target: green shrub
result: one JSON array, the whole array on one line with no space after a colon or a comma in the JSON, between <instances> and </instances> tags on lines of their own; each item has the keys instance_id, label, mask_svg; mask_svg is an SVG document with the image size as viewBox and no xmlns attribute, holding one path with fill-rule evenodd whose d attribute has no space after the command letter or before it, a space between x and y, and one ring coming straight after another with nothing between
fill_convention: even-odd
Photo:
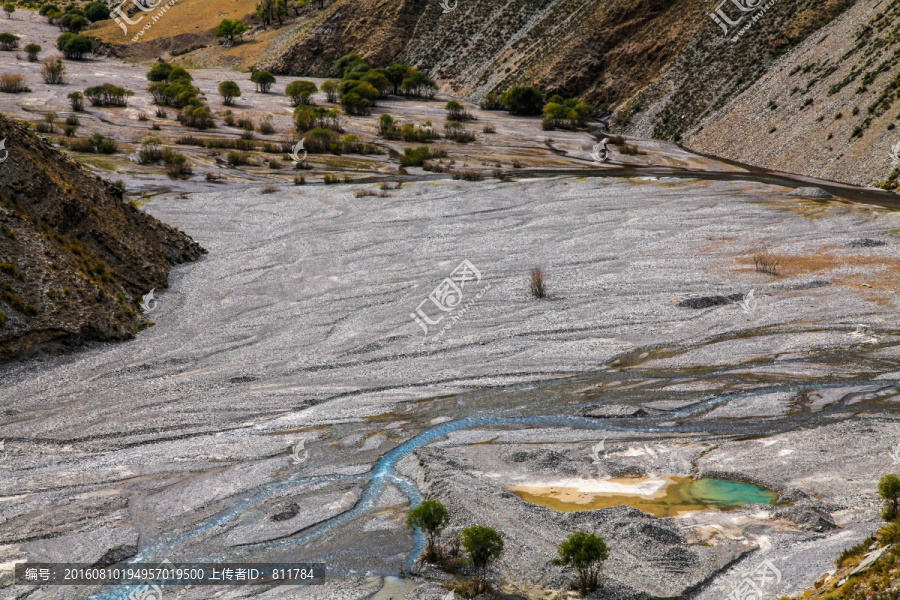
<instances>
[{"instance_id":1,"label":"green shrub","mask_svg":"<svg viewBox=\"0 0 900 600\"><path fill-rule=\"evenodd\" d=\"M223 97L223 105L230 106L234 104L234 99L241 96L241 90L237 83L229 80L221 82L218 87L219 94Z\"/></svg>"},{"instance_id":2,"label":"green shrub","mask_svg":"<svg viewBox=\"0 0 900 600\"><path fill-rule=\"evenodd\" d=\"M285 90L285 94L291 98L291 106L297 106L301 104L307 105L311 103L311 97L319 90L313 82L300 80L289 83Z\"/></svg>"},{"instance_id":3,"label":"green shrub","mask_svg":"<svg viewBox=\"0 0 900 600\"><path fill-rule=\"evenodd\" d=\"M542 92L533 86L514 86L500 97L500 102L503 107L513 115L537 115L541 114L544 104Z\"/></svg>"},{"instance_id":4,"label":"green shrub","mask_svg":"<svg viewBox=\"0 0 900 600\"><path fill-rule=\"evenodd\" d=\"M93 43L91 39L74 33L64 33L57 38L57 49L63 52L65 57L72 60L80 60L86 55L93 53Z\"/></svg>"},{"instance_id":5,"label":"green shrub","mask_svg":"<svg viewBox=\"0 0 900 600\"><path fill-rule=\"evenodd\" d=\"M85 15L89 21L94 22L105 20L110 18L110 11L107 5L101 2L94 1L88 4L84 9Z\"/></svg>"},{"instance_id":6,"label":"green shrub","mask_svg":"<svg viewBox=\"0 0 900 600\"><path fill-rule=\"evenodd\" d=\"M38 44L30 43L25 46L24 49L30 62L37 62L39 54L43 48Z\"/></svg>"},{"instance_id":7,"label":"green shrub","mask_svg":"<svg viewBox=\"0 0 900 600\"><path fill-rule=\"evenodd\" d=\"M135 92L110 83L104 83L100 85L91 87L84 90L84 96L95 106L117 106L121 107L127 105L127 98L133 96Z\"/></svg>"},{"instance_id":8,"label":"green shrub","mask_svg":"<svg viewBox=\"0 0 900 600\"><path fill-rule=\"evenodd\" d=\"M254 71L251 75L251 82L255 83L258 92L263 93L268 93L276 81L276 78L269 71Z\"/></svg>"},{"instance_id":9,"label":"green shrub","mask_svg":"<svg viewBox=\"0 0 900 600\"><path fill-rule=\"evenodd\" d=\"M11 33L5 32L0 33L0 50L7 51L12 50L18 47L19 37Z\"/></svg>"},{"instance_id":10,"label":"green shrub","mask_svg":"<svg viewBox=\"0 0 900 600\"><path fill-rule=\"evenodd\" d=\"M412 148L406 148L400 161L402 166L406 167L411 166L423 166L425 161L429 158L429 148L422 146L424 147Z\"/></svg>"}]
</instances>

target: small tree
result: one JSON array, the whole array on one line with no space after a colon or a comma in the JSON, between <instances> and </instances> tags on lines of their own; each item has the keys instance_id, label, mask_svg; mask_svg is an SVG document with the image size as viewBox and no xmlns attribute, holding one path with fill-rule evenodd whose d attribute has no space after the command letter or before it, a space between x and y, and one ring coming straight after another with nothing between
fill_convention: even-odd
<instances>
[{"instance_id":1,"label":"small tree","mask_svg":"<svg viewBox=\"0 0 900 600\"><path fill-rule=\"evenodd\" d=\"M43 62L41 72L42 77L47 84L53 84L58 85L64 83L64 78L66 67L61 58L51 58Z\"/></svg>"},{"instance_id":2,"label":"small tree","mask_svg":"<svg viewBox=\"0 0 900 600\"><path fill-rule=\"evenodd\" d=\"M152 82L167 81L172 69L171 65L165 62L156 64L147 72L147 79Z\"/></svg>"},{"instance_id":3,"label":"small tree","mask_svg":"<svg viewBox=\"0 0 900 600\"><path fill-rule=\"evenodd\" d=\"M900 514L900 478L892 474L888 474L883 476L879 482L878 488L880 496L885 502L885 507L882 516L885 521L894 521Z\"/></svg>"},{"instance_id":4,"label":"small tree","mask_svg":"<svg viewBox=\"0 0 900 600\"><path fill-rule=\"evenodd\" d=\"M566 540L561 543L558 549L558 557L552 562L556 565L574 567L578 573L579 579L578 584L580 593L584 595L598 588L599 582L599 573L602 562L608 557L608 549L602 538L592 533L580 531L568 536Z\"/></svg>"},{"instance_id":5,"label":"small tree","mask_svg":"<svg viewBox=\"0 0 900 600\"><path fill-rule=\"evenodd\" d=\"M318 90L317 86L312 82L302 80L293 82L287 85L284 93L291 98L291 105L296 107L301 104L307 105L312 103L311 98Z\"/></svg>"},{"instance_id":6,"label":"small tree","mask_svg":"<svg viewBox=\"0 0 900 600\"><path fill-rule=\"evenodd\" d=\"M6 14L8 19L12 20L12 15L16 9L14 4L10 2L3 4L3 10Z\"/></svg>"},{"instance_id":7,"label":"small tree","mask_svg":"<svg viewBox=\"0 0 900 600\"><path fill-rule=\"evenodd\" d=\"M258 92L263 93L268 93L273 85L276 81L276 79L269 71L254 71L251 75L250 81L255 83Z\"/></svg>"},{"instance_id":8,"label":"small tree","mask_svg":"<svg viewBox=\"0 0 900 600\"><path fill-rule=\"evenodd\" d=\"M498 558L503 551L504 547L503 539L497 531L489 527L477 525L465 529L462 533L462 544L476 572L476 593L482 593L486 588L487 570L492 562Z\"/></svg>"},{"instance_id":9,"label":"small tree","mask_svg":"<svg viewBox=\"0 0 900 600\"><path fill-rule=\"evenodd\" d=\"M24 50L27 54L27 57L30 62L37 62L39 54L43 48L39 45L34 43L30 43L25 46Z\"/></svg>"},{"instance_id":10,"label":"small tree","mask_svg":"<svg viewBox=\"0 0 900 600\"><path fill-rule=\"evenodd\" d=\"M19 37L11 33L5 32L0 33L0 50L12 50L18 47L19 41Z\"/></svg>"},{"instance_id":11,"label":"small tree","mask_svg":"<svg viewBox=\"0 0 900 600\"><path fill-rule=\"evenodd\" d=\"M425 557L428 562L433 562L439 555L437 543L443 529L449 521L449 514L445 506L438 500L431 499L424 501L417 507L410 511L406 523L408 528L414 528L426 533L428 537Z\"/></svg>"},{"instance_id":12,"label":"small tree","mask_svg":"<svg viewBox=\"0 0 900 600\"><path fill-rule=\"evenodd\" d=\"M86 17L79 14L70 12L63 15L59 20L60 26L63 30L74 33L78 33L87 28L90 24Z\"/></svg>"},{"instance_id":13,"label":"small tree","mask_svg":"<svg viewBox=\"0 0 900 600\"><path fill-rule=\"evenodd\" d=\"M544 106L543 95L541 91L531 86L514 86L501 96L500 101L504 108L514 115L540 115Z\"/></svg>"},{"instance_id":14,"label":"small tree","mask_svg":"<svg viewBox=\"0 0 900 600\"><path fill-rule=\"evenodd\" d=\"M87 5L84 10L86 18L90 21L93 22L109 19L111 14L108 6L101 2L94 1Z\"/></svg>"},{"instance_id":15,"label":"small tree","mask_svg":"<svg viewBox=\"0 0 900 600\"><path fill-rule=\"evenodd\" d=\"M247 26L243 24L240 20L234 19L236 20L223 19L214 31L214 36L226 39L226 45L233 45L236 37L242 38L243 33L247 32Z\"/></svg>"},{"instance_id":16,"label":"small tree","mask_svg":"<svg viewBox=\"0 0 900 600\"><path fill-rule=\"evenodd\" d=\"M80 112L84 110L84 95L80 92L76 91L69 94L67 97L69 100L73 111Z\"/></svg>"},{"instance_id":17,"label":"small tree","mask_svg":"<svg viewBox=\"0 0 900 600\"><path fill-rule=\"evenodd\" d=\"M237 83L233 81L223 81L218 85L218 90L223 99L223 104L227 106L232 106L234 103L234 99L241 96L241 90Z\"/></svg>"},{"instance_id":18,"label":"small tree","mask_svg":"<svg viewBox=\"0 0 900 600\"><path fill-rule=\"evenodd\" d=\"M59 36L57 43L58 49L63 52L66 58L74 60L81 60L87 54L93 53L93 43L90 38L72 33L65 33Z\"/></svg>"},{"instance_id":19,"label":"small tree","mask_svg":"<svg viewBox=\"0 0 900 600\"><path fill-rule=\"evenodd\" d=\"M338 82L331 80L327 80L321 84L321 91L326 94L326 98L328 102L333 103L337 101Z\"/></svg>"},{"instance_id":20,"label":"small tree","mask_svg":"<svg viewBox=\"0 0 900 600\"><path fill-rule=\"evenodd\" d=\"M462 121L468 118L467 112L464 106L455 100L451 100L445 105L445 109L447 112L447 119L454 121Z\"/></svg>"}]
</instances>

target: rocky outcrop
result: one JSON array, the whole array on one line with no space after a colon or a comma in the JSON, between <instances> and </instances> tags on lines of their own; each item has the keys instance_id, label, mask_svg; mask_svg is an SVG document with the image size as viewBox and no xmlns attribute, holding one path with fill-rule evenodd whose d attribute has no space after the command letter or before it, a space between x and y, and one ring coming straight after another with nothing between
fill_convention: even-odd
<instances>
[{"instance_id":1,"label":"rocky outcrop","mask_svg":"<svg viewBox=\"0 0 900 600\"><path fill-rule=\"evenodd\" d=\"M165 289L171 266L198 258L205 251L186 235L162 223L126 202L121 188L92 175L47 142L32 134L27 128L0 115L0 139L4 139L6 157L0 165L0 361L15 357L35 348L76 344L90 340L127 340L150 322L139 311L142 296L152 289Z\"/></svg>"}]
</instances>

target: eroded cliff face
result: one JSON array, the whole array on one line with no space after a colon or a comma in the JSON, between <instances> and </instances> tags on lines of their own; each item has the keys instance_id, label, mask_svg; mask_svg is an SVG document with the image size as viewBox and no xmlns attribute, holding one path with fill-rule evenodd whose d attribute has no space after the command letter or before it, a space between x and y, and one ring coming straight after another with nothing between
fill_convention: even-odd
<instances>
[{"instance_id":1,"label":"eroded cliff face","mask_svg":"<svg viewBox=\"0 0 900 600\"><path fill-rule=\"evenodd\" d=\"M900 47L900 1L859 0L849 11L817 32L771 67L753 85L706 119L686 137L686 143L695 149L754 164L862 185L882 185L896 189L899 172L891 155L891 147L900 142L898 103Z\"/></svg>"},{"instance_id":2,"label":"eroded cliff face","mask_svg":"<svg viewBox=\"0 0 900 600\"><path fill-rule=\"evenodd\" d=\"M166 287L170 266L198 258L205 251L190 238L123 201L122 190L93 175L24 127L0 115L0 139L5 140L5 149L0 152L0 189L0 361L12 358L46 343L74 344L89 340L124 340L150 323L138 309L144 293Z\"/></svg>"}]
</instances>

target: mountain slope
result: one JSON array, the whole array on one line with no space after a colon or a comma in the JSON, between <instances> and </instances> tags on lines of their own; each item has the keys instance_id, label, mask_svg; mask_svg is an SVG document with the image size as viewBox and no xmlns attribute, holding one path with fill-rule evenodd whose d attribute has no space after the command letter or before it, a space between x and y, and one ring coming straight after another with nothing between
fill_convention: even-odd
<instances>
[{"instance_id":1,"label":"mountain slope","mask_svg":"<svg viewBox=\"0 0 900 600\"><path fill-rule=\"evenodd\" d=\"M702 123L702 128L686 137L687 144L695 149L754 164L864 185L879 185L893 173L892 187L896 187L897 174L890 158L890 148L899 141L897 91L900 87L900 1L861 0L847 14L813 36L772 67L756 84Z\"/></svg>"},{"instance_id":2,"label":"mountain slope","mask_svg":"<svg viewBox=\"0 0 900 600\"><path fill-rule=\"evenodd\" d=\"M0 360L7 360L44 343L78 343L88 340L124 340L150 323L138 310L144 293L166 287L170 266L198 258L204 251L193 240L123 201L123 191L93 175L24 127L0 115L0 139L4 140L8 155L0 165Z\"/></svg>"}]
</instances>

